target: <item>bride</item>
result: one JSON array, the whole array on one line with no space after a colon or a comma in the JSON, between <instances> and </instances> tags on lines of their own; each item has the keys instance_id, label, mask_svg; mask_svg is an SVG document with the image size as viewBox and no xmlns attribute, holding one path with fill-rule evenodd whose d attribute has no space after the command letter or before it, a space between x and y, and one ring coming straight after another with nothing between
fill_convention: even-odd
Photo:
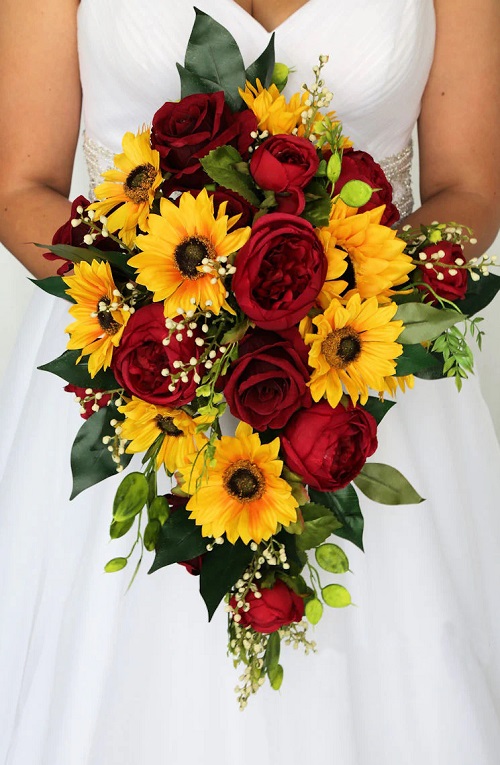
<instances>
[{"instance_id":1,"label":"bride","mask_svg":"<svg viewBox=\"0 0 500 765\"><path fill-rule=\"evenodd\" d=\"M287 656L285 682L279 695L266 686L241 714L231 691L237 680L224 653L225 613L219 612L209 626L194 580L179 566L147 577L145 569L125 596L126 579L101 573L105 561L120 554L120 542L106 543L115 480L93 487L70 504L69 448L79 425L77 408L55 378L32 370L63 352L67 306L40 293L30 305L16 359L9 372L1 423L0 491L0 765L179 765L196 757L205 763L338 762L344 765L495 765L500 749L500 626L497 591L500 580L499 449L475 380L469 381L458 398L451 381L420 382L381 425L377 460L399 467L428 500L422 506L390 508L364 503L366 556L350 548L351 590L357 608L327 614L314 632L319 648L315 656ZM295 67L288 92L297 91L321 52L331 55L326 73L346 134L383 164L394 186L399 211L411 223L460 220L474 228L478 243L469 254L484 252L494 238L499 224L498 97L500 12L496 0L358 0L347 5L327 0L199 0L195 5L227 26L249 63L266 47L271 29L276 31L277 59ZM26 242L46 242L69 215L68 191L83 104L89 172L96 179L120 149L121 136L148 121L162 102L180 98L175 62L182 60L194 17L193 4L178 0L47 0L4 0L0 12L0 66L10 76L0 81L0 239L38 277L54 274L57 267ZM418 118L422 207L412 213L409 192L410 135Z\"/></svg>"}]
</instances>

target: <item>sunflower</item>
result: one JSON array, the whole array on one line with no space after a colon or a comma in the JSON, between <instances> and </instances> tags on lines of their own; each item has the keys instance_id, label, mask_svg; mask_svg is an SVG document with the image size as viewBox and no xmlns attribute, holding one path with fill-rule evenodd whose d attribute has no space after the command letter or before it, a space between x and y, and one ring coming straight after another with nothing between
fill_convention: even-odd
<instances>
[{"instance_id":1,"label":"sunflower","mask_svg":"<svg viewBox=\"0 0 500 765\"><path fill-rule=\"evenodd\" d=\"M159 436L163 437L156 457L157 470L163 462L167 472L172 475L180 466L184 464L189 455L200 450L208 440L203 433L196 433L197 426L202 422L202 418L194 419L181 410L155 405L146 402L134 396L130 402L118 408L119 412L125 415L125 419L121 426L121 438L130 441L126 449L127 453L139 453L146 452Z\"/></svg>"},{"instance_id":2,"label":"sunflower","mask_svg":"<svg viewBox=\"0 0 500 765\"><path fill-rule=\"evenodd\" d=\"M381 304L390 302L390 296L394 294L394 287L401 285L408 281L408 274L415 268L409 255L403 253L406 243L396 237L396 231L379 224L384 211L384 205L358 215L356 208L349 207L340 200L333 205L329 225L319 230L319 235L323 243L329 265L329 275L318 300L324 309L334 297L344 301L357 293L364 299L375 296ZM342 271L341 260L346 264Z\"/></svg>"},{"instance_id":3,"label":"sunflower","mask_svg":"<svg viewBox=\"0 0 500 765\"><path fill-rule=\"evenodd\" d=\"M414 386L415 379L413 374L398 377L394 376L385 377L386 389L394 398L399 388L403 393L408 389L412 389ZM381 391L380 396L383 400L383 391Z\"/></svg>"},{"instance_id":4,"label":"sunflower","mask_svg":"<svg viewBox=\"0 0 500 765\"><path fill-rule=\"evenodd\" d=\"M225 533L229 542L234 544L239 537L246 544L252 541L259 543L277 531L279 523L285 526L296 521L297 501L292 497L290 485L280 477L284 463L278 459L280 444L278 437L268 444L261 444L259 437L248 424L240 422L236 430L235 437L224 436L216 443L215 466L203 472L203 460L192 457L189 463L181 470L185 483L182 488L193 495L187 505L190 515L201 528L204 536L220 537Z\"/></svg>"},{"instance_id":5,"label":"sunflower","mask_svg":"<svg viewBox=\"0 0 500 765\"><path fill-rule=\"evenodd\" d=\"M267 130L271 135L282 134L291 134L293 130L302 124L302 113L307 108L306 103L309 93L294 94L288 103L274 83L267 89L262 86L261 81L257 78L255 87L247 80L245 90L239 89L239 94L249 109L253 111L258 121L258 128L262 131Z\"/></svg>"},{"instance_id":6,"label":"sunflower","mask_svg":"<svg viewBox=\"0 0 500 765\"><path fill-rule=\"evenodd\" d=\"M136 244L142 251L128 261L138 272L137 281L153 292L155 301L165 301L165 316L173 318L179 314L179 307L186 312L193 309L195 305L218 314L222 308L234 314L226 300L227 294L223 279L219 277L219 269L224 264L219 261L227 258L242 247L250 237L251 227L242 227L228 234L228 230L236 222L237 216L230 219L225 215L226 203L222 203L215 218L213 200L204 188L195 199L188 191L180 197L178 206L164 197L160 204L160 215L151 215L149 219L149 233L137 237Z\"/></svg>"},{"instance_id":7,"label":"sunflower","mask_svg":"<svg viewBox=\"0 0 500 765\"><path fill-rule=\"evenodd\" d=\"M143 231L148 231L148 216L153 203L156 190L164 180L160 171L160 154L150 146L150 129L145 129L136 135L130 132L125 133L122 141L123 153L114 156L115 169L102 173L105 181L95 188L95 195L100 201L91 204L88 209L94 211L96 217L105 216L113 210L107 219L106 228L111 232L119 231L118 235L129 248L133 246L138 227Z\"/></svg>"},{"instance_id":8,"label":"sunflower","mask_svg":"<svg viewBox=\"0 0 500 765\"><path fill-rule=\"evenodd\" d=\"M75 321L64 330L71 336L67 347L71 350L81 349L82 353L78 361L85 355L89 355L88 367L92 378L99 370L109 368L114 347L118 346L125 326L128 321L130 314L124 307L113 280L109 263L94 261L90 264L85 262L74 265L74 275L62 278L68 286L67 294L76 301L69 311Z\"/></svg>"},{"instance_id":9,"label":"sunflower","mask_svg":"<svg viewBox=\"0 0 500 765\"><path fill-rule=\"evenodd\" d=\"M333 301L323 314L319 315L312 320L317 329L316 334L306 334L305 342L310 345L309 364L314 370L309 384L314 401L318 401L325 395L331 406L335 407L341 399L344 385L354 405L359 398L361 405L368 401L368 387L378 391L390 390L385 378L394 375L396 364L394 360L402 353L402 346L395 342L402 330L402 321L391 321L398 307L393 303L380 307L375 297L362 302L358 294L352 296L344 307L339 301Z\"/></svg>"}]
</instances>

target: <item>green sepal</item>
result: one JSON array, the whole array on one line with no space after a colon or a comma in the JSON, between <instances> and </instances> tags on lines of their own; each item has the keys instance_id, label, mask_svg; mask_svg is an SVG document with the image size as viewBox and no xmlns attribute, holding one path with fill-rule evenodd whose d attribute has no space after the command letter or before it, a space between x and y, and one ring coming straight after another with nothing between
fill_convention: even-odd
<instances>
[{"instance_id":1,"label":"green sepal","mask_svg":"<svg viewBox=\"0 0 500 765\"><path fill-rule=\"evenodd\" d=\"M205 553L208 539L201 535L201 530L189 516L189 512L181 508L171 514L163 525L157 539L156 548L156 555L152 566L148 573L153 573L159 569L172 564L189 560Z\"/></svg>"},{"instance_id":2,"label":"green sepal","mask_svg":"<svg viewBox=\"0 0 500 765\"><path fill-rule=\"evenodd\" d=\"M418 504L424 501L404 476L396 468L380 463L366 463L357 477L354 481L359 490L363 492L367 497L378 503L389 505L395 505Z\"/></svg>"},{"instance_id":3,"label":"green sepal","mask_svg":"<svg viewBox=\"0 0 500 765\"><path fill-rule=\"evenodd\" d=\"M237 193L254 206L259 206L260 200L256 193L257 189L250 175L240 171L236 166L242 162L242 158L237 149L228 145L224 145L212 150L204 157L200 159L201 164L208 175L217 183Z\"/></svg>"},{"instance_id":4,"label":"green sepal","mask_svg":"<svg viewBox=\"0 0 500 765\"><path fill-rule=\"evenodd\" d=\"M82 426L78 432L72 447L71 456L71 466L73 478L73 487L70 499L74 498L83 491L109 477L116 474L117 465L113 460L107 446L102 443L102 437L107 436L114 436L115 432L109 421L117 418L118 413L114 404L110 404L92 415ZM121 465L126 468L132 457L128 454L122 454L121 459Z\"/></svg>"},{"instance_id":5,"label":"green sepal","mask_svg":"<svg viewBox=\"0 0 500 765\"><path fill-rule=\"evenodd\" d=\"M51 295L64 299L69 302L75 303L74 299L67 294L68 286L60 276L52 276L42 279L29 279L32 283L46 292Z\"/></svg>"},{"instance_id":6,"label":"green sepal","mask_svg":"<svg viewBox=\"0 0 500 765\"><path fill-rule=\"evenodd\" d=\"M459 311L452 309L440 309L424 303L404 303L399 306L394 319L403 321L404 328L396 342L411 345L436 339L442 332L460 322L465 320L466 316Z\"/></svg>"},{"instance_id":7,"label":"green sepal","mask_svg":"<svg viewBox=\"0 0 500 765\"><path fill-rule=\"evenodd\" d=\"M340 528L341 524L332 514L328 508L320 504L309 503L300 508L304 519L304 528L301 534L295 537L297 549L303 551L314 548L321 544L335 531Z\"/></svg>"},{"instance_id":8,"label":"green sepal","mask_svg":"<svg viewBox=\"0 0 500 765\"><path fill-rule=\"evenodd\" d=\"M396 359L396 367L395 376L404 376L412 374L425 373L429 373L437 375L442 375L443 369L443 365L436 356L432 354L420 344L407 344L403 346L403 354Z\"/></svg>"},{"instance_id":9,"label":"green sepal","mask_svg":"<svg viewBox=\"0 0 500 765\"><path fill-rule=\"evenodd\" d=\"M251 560L254 554L251 549L238 539L234 545L226 541L221 545L215 545L212 551L205 557L200 576L200 592L207 608L210 621L223 598L230 590L238 579L240 579Z\"/></svg>"},{"instance_id":10,"label":"green sepal","mask_svg":"<svg viewBox=\"0 0 500 765\"><path fill-rule=\"evenodd\" d=\"M136 516L142 509L147 502L149 489L146 477L141 472L132 472L124 477L118 488L114 499L113 508L113 516L116 521L126 521Z\"/></svg>"},{"instance_id":11,"label":"green sepal","mask_svg":"<svg viewBox=\"0 0 500 765\"><path fill-rule=\"evenodd\" d=\"M348 486L336 492L321 492L314 489L309 489L311 500L328 508L339 522L342 525L333 532L335 535L341 537L350 541L363 551L363 536L364 522L357 494L351 483Z\"/></svg>"},{"instance_id":12,"label":"green sepal","mask_svg":"<svg viewBox=\"0 0 500 765\"><path fill-rule=\"evenodd\" d=\"M378 397L370 396L367 401L367 402L361 406L373 416L378 424L380 423L385 416L395 404L396 402L389 399L380 400Z\"/></svg>"},{"instance_id":13,"label":"green sepal","mask_svg":"<svg viewBox=\"0 0 500 765\"><path fill-rule=\"evenodd\" d=\"M278 67L283 67L284 65L275 63L275 35L273 33L267 46L260 56L246 69L245 76L246 80L255 85L257 79L259 79L264 88L268 88L273 81L280 91L286 86L286 80L281 88L275 78L275 74Z\"/></svg>"},{"instance_id":14,"label":"green sepal","mask_svg":"<svg viewBox=\"0 0 500 765\"><path fill-rule=\"evenodd\" d=\"M75 350L67 350L60 356L52 361L38 367L39 370L49 372L59 377L70 384L80 387L106 391L119 389L120 387L110 370L101 370L92 378L89 371L87 362L84 360L77 364L77 360L81 354L81 351Z\"/></svg>"}]
</instances>

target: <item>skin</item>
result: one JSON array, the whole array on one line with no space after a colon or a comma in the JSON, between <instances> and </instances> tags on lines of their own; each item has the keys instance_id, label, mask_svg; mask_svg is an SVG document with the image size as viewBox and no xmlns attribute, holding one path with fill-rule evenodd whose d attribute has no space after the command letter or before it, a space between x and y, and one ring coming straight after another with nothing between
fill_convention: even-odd
<instances>
[{"instance_id":1,"label":"skin","mask_svg":"<svg viewBox=\"0 0 500 765\"><path fill-rule=\"evenodd\" d=\"M0 80L0 165L2 172L0 191L0 240L38 278L55 274L58 263L45 261L31 242L50 242L54 231L69 217L70 205L68 201L73 160L79 132L81 100L76 39L77 0L3 0L0 9L0 72L7 73ZM438 33L434 62L424 95L419 123L421 206L405 222L415 225L435 220L463 222L473 228L479 244L469 248L468 256L478 255L485 251L495 238L500 222L500 100L498 96L500 75L500 0L435 0ZM234 0L270 32L305 3L301 0Z\"/></svg>"}]
</instances>

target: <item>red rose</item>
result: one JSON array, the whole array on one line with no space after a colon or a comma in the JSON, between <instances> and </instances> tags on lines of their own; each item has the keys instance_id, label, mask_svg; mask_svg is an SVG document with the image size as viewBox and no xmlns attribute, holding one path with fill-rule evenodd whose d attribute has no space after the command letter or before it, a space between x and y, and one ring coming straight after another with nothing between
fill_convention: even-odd
<instances>
[{"instance_id":1,"label":"red rose","mask_svg":"<svg viewBox=\"0 0 500 765\"><path fill-rule=\"evenodd\" d=\"M89 419L96 410L92 408L96 405L99 409L107 405L111 399L111 395L102 392L98 390L92 390L92 394L87 394L85 388L69 384L64 387L64 391L74 393L82 408L81 416L84 420ZM100 397L96 398L96 394L100 394Z\"/></svg>"},{"instance_id":2,"label":"red rose","mask_svg":"<svg viewBox=\"0 0 500 765\"><path fill-rule=\"evenodd\" d=\"M441 297L448 300L454 301L463 299L466 295L468 282L468 273L466 269L460 268L447 268L439 267L441 263L453 266L457 264L457 260L463 264L465 260L462 248L459 244L445 241L427 246L421 251L427 255L427 259L420 267L421 281L427 284ZM438 302L426 288L422 288L426 293L426 301L433 303ZM445 253L438 259L432 259L438 253ZM427 264L432 264L432 268L426 268Z\"/></svg>"},{"instance_id":3,"label":"red rose","mask_svg":"<svg viewBox=\"0 0 500 765\"><path fill-rule=\"evenodd\" d=\"M186 561L180 561L179 565L183 566L191 575L200 575L203 563L204 555L200 555ZM167 494L165 496L169 504L170 512L173 513L182 508L185 510L189 497L182 497L172 494Z\"/></svg>"},{"instance_id":4,"label":"red rose","mask_svg":"<svg viewBox=\"0 0 500 765\"><path fill-rule=\"evenodd\" d=\"M325 281L327 270L327 262L323 248L311 224L307 221L292 215L277 213L270 213L258 219L253 227L250 239L237 255L236 270L232 284L233 290L240 307L255 324L269 330L281 330L293 326L306 316L316 299Z\"/></svg>"},{"instance_id":5,"label":"red rose","mask_svg":"<svg viewBox=\"0 0 500 765\"><path fill-rule=\"evenodd\" d=\"M278 198L280 212L299 213L303 211L305 204L303 189L312 180L319 166L319 159L316 151L311 142L303 138L291 135L277 135L271 137L259 146L252 156L249 165L251 173L256 182L262 189L271 190L278 194L291 194L282 201Z\"/></svg>"},{"instance_id":6,"label":"red rose","mask_svg":"<svg viewBox=\"0 0 500 765\"><path fill-rule=\"evenodd\" d=\"M252 627L256 632L267 634L274 632L286 625L302 620L304 613L304 602L302 598L287 587L282 580L277 579L272 588L267 589L263 588L258 591L259 597L253 592L248 593L245 600L250 606L248 611L239 610L238 612L241 617L239 624L244 627ZM230 601L230 605L235 608L237 600L233 596Z\"/></svg>"},{"instance_id":7,"label":"red rose","mask_svg":"<svg viewBox=\"0 0 500 765\"><path fill-rule=\"evenodd\" d=\"M399 212L392 202L393 194L392 187L380 165L366 152L347 149L343 154L341 175L335 184L335 194L338 194L346 183L351 180L362 180L375 190L367 204L358 209L361 213L383 205L387 205L381 220L382 225L391 226L399 220L400 216Z\"/></svg>"},{"instance_id":8,"label":"red rose","mask_svg":"<svg viewBox=\"0 0 500 765\"><path fill-rule=\"evenodd\" d=\"M325 399L306 410L300 411L289 421L280 437L282 450L286 464L294 472L301 476L308 485L321 491L335 491L345 487L358 475L368 457L374 453L377 447L377 424L373 416L360 406L354 407L350 404L347 409L342 405L332 408Z\"/></svg>"},{"instance_id":9,"label":"red rose","mask_svg":"<svg viewBox=\"0 0 500 765\"><path fill-rule=\"evenodd\" d=\"M231 364L224 385L224 393L231 412L234 416L248 423L256 430L263 431L267 428L276 429L282 428L296 411L311 404L311 396L307 383L311 377L307 363L308 350L297 329L292 328L278 333L258 329L248 332L239 346L239 358Z\"/></svg>"},{"instance_id":10,"label":"red rose","mask_svg":"<svg viewBox=\"0 0 500 765\"><path fill-rule=\"evenodd\" d=\"M195 334L190 339L184 329L181 333L183 336L182 341L177 340L175 331L171 336L169 345L165 346L162 341L170 335L165 326L165 320L162 304L154 303L140 308L131 316L123 333L119 346L113 353L112 368L118 383L130 393L149 403L165 406L178 407L191 402L194 397L197 384L194 379L195 369L187 373L188 382L177 381L173 392L168 389L172 382L170 376L162 376L162 370L166 369L177 372L174 368L174 361L179 360L188 364L191 358L198 358L200 350L195 343Z\"/></svg>"},{"instance_id":11,"label":"red rose","mask_svg":"<svg viewBox=\"0 0 500 765\"><path fill-rule=\"evenodd\" d=\"M162 169L173 174L177 178L190 187L201 187L208 177L201 170L200 159L216 147L228 144L232 145L245 157L252 142L250 133L256 130L257 123L254 114L249 110L233 114L225 103L223 91L209 94L196 94L185 97L178 102L166 102L153 116L151 139L152 147L160 153ZM195 179L194 173L201 177Z\"/></svg>"}]
</instances>

